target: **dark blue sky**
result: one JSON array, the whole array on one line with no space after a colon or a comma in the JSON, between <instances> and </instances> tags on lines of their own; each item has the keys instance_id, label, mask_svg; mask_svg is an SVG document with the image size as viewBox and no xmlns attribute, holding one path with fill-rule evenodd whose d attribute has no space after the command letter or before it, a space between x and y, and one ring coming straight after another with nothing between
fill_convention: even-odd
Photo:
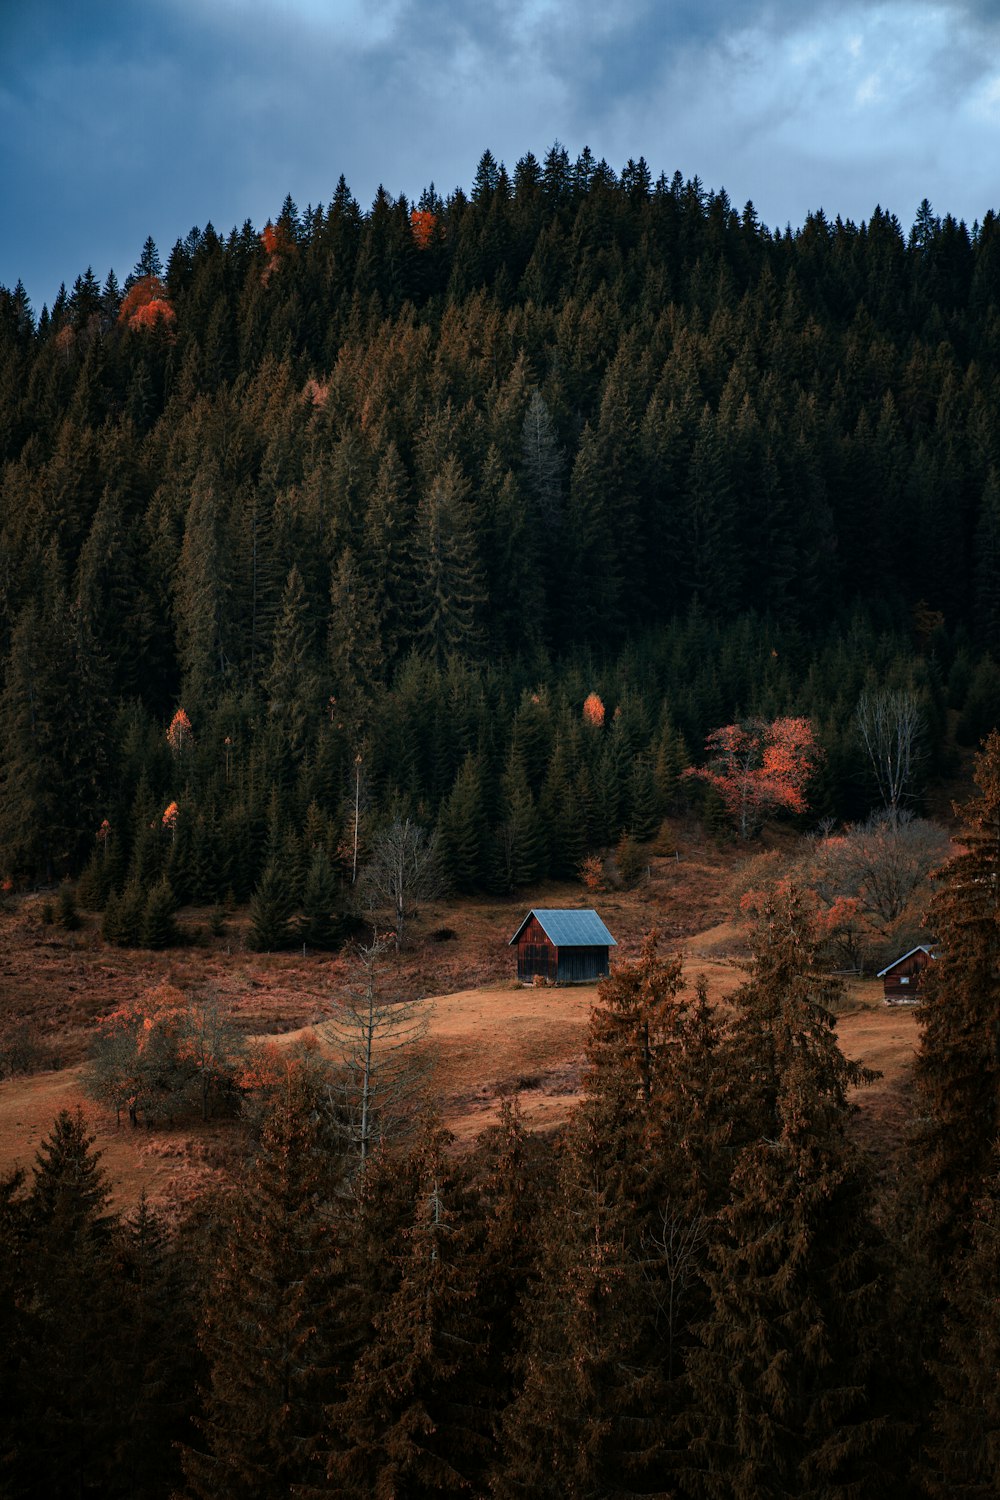
<instances>
[{"instance_id":1,"label":"dark blue sky","mask_svg":"<svg viewBox=\"0 0 1000 1500\"><path fill-rule=\"evenodd\" d=\"M1000 205L1000 6L993 0L888 0L882 4L786 0L300 0L8 0L0 18L0 283L24 282L37 310L90 264L102 282L111 266L123 279L151 233L165 256L175 239L210 219L223 233L247 219L261 226L290 192L300 206L329 199L341 171L365 208L379 186L416 196L431 179L442 192L469 183L485 146L508 163L561 139L574 156L586 143L618 169L629 156L645 155L654 172L698 174L708 187L725 187L738 207L751 197L766 224L798 224L813 208L860 220L879 202L909 226L921 197L969 222Z\"/></svg>"}]
</instances>

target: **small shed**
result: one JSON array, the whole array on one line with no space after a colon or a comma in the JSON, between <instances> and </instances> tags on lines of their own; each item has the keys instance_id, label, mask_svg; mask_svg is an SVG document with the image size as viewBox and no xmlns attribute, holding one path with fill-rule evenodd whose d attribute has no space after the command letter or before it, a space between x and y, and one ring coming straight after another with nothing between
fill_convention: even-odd
<instances>
[{"instance_id":1,"label":"small shed","mask_svg":"<svg viewBox=\"0 0 1000 1500\"><path fill-rule=\"evenodd\" d=\"M877 976L883 980L885 1004L915 1003L919 998L919 993L924 972L934 957L932 949L925 945L918 945L883 969Z\"/></svg>"},{"instance_id":2,"label":"small shed","mask_svg":"<svg viewBox=\"0 0 1000 1500\"><path fill-rule=\"evenodd\" d=\"M593 982L609 973L609 949L618 944L594 909L532 909L509 941L509 946L517 945L517 976L519 981L532 982L538 977L554 983Z\"/></svg>"}]
</instances>

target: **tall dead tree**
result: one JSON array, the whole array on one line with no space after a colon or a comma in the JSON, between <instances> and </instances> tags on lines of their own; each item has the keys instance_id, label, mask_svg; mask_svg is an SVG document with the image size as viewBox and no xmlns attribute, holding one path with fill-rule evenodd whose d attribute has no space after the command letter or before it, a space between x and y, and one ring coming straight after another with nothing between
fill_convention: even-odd
<instances>
[{"instance_id":1,"label":"tall dead tree","mask_svg":"<svg viewBox=\"0 0 1000 1500\"><path fill-rule=\"evenodd\" d=\"M911 794L911 786L916 767L922 757L923 714L916 694L910 689L864 689L858 700L855 719L884 807L893 814L898 813L904 800Z\"/></svg>"},{"instance_id":2,"label":"tall dead tree","mask_svg":"<svg viewBox=\"0 0 1000 1500\"><path fill-rule=\"evenodd\" d=\"M363 901L372 912L392 912L396 949L402 945L405 923L418 901L432 899L442 889L442 876L434 840L428 838L424 830L409 819L397 819L381 830L373 842L371 858L363 872L361 883Z\"/></svg>"},{"instance_id":3,"label":"tall dead tree","mask_svg":"<svg viewBox=\"0 0 1000 1500\"><path fill-rule=\"evenodd\" d=\"M380 964L390 944L377 933L370 944L357 946L357 981L339 1000L330 1017L318 1028L330 1043L338 1064L330 1089L336 1127L363 1167L374 1146L386 1138L398 1138L419 1115L428 1073L427 1060L419 1045L428 1030L427 1010L420 1003L386 999L380 988Z\"/></svg>"}]
</instances>

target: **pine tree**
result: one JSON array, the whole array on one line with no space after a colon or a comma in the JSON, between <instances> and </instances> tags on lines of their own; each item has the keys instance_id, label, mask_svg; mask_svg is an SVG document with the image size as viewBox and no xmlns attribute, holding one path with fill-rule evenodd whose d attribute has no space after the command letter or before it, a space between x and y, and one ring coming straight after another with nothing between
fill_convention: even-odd
<instances>
[{"instance_id":1,"label":"pine tree","mask_svg":"<svg viewBox=\"0 0 1000 1500\"><path fill-rule=\"evenodd\" d=\"M538 878L542 868L542 837L535 806L520 757L512 754L502 781L501 820L495 834L496 848L497 884L502 891L509 892L520 886L530 885Z\"/></svg>"},{"instance_id":2,"label":"pine tree","mask_svg":"<svg viewBox=\"0 0 1000 1500\"><path fill-rule=\"evenodd\" d=\"M345 1397L328 1411L332 1448L328 1470L336 1492L406 1497L415 1499L469 1490L469 1472L482 1465L486 1440L476 1399L482 1380L482 1336L474 1309L475 1285L457 1212L451 1204L441 1135L433 1134L421 1145L413 1214L398 1251L400 1279L395 1291L374 1318L373 1338L356 1361Z\"/></svg>"},{"instance_id":3,"label":"pine tree","mask_svg":"<svg viewBox=\"0 0 1000 1500\"><path fill-rule=\"evenodd\" d=\"M324 848L318 847L314 852L305 881L302 905L302 917L298 930L303 942L312 947L327 949L337 947L342 934L343 925L339 910L340 902L337 881L329 856Z\"/></svg>"},{"instance_id":4,"label":"pine tree","mask_svg":"<svg viewBox=\"0 0 1000 1500\"><path fill-rule=\"evenodd\" d=\"M989 1179L984 1196L976 1205L967 1250L958 1260L947 1283L944 1329L940 1350L933 1366L939 1392L931 1418L932 1435L926 1445L931 1463L925 1481L929 1494L944 1500L961 1495L970 1500L987 1500L996 1493L1000 1479L1000 1327L996 1290L1000 1253L1000 1200L997 1195L998 1179L996 1172Z\"/></svg>"},{"instance_id":5,"label":"pine tree","mask_svg":"<svg viewBox=\"0 0 1000 1500\"><path fill-rule=\"evenodd\" d=\"M118 1373L126 1353L113 1264L114 1217L107 1211L111 1193L81 1114L62 1110L37 1154L26 1204L25 1266L31 1281L22 1294L29 1319L17 1377L20 1421L13 1440L14 1465L6 1480L13 1495L98 1493L117 1494L115 1454L124 1434Z\"/></svg>"},{"instance_id":6,"label":"pine tree","mask_svg":"<svg viewBox=\"0 0 1000 1500\"><path fill-rule=\"evenodd\" d=\"M886 1482L884 1376L879 1364L879 1310L884 1301L879 1240L871 1217L871 1191L867 1168L846 1135L847 1085L866 1076L838 1050L815 971L814 943L800 897L788 890L766 903L754 939L750 976L736 997L738 1009L731 1042L735 1086L747 1107L741 1146L732 1172L730 1201L717 1210L706 1282L711 1306L697 1331L701 1345L687 1355L691 1477L697 1494L745 1499L770 1494L892 1493Z\"/></svg>"},{"instance_id":7,"label":"pine tree","mask_svg":"<svg viewBox=\"0 0 1000 1500\"><path fill-rule=\"evenodd\" d=\"M315 658L315 633L312 607L308 599L302 575L294 564L289 573L281 603L274 635L271 660L262 682L270 714L281 726L282 737L294 763L299 762L305 751L310 731L317 721L323 700L321 679Z\"/></svg>"},{"instance_id":8,"label":"pine tree","mask_svg":"<svg viewBox=\"0 0 1000 1500\"><path fill-rule=\"evenodd\" d=\"M361 735L370 717L372 701L384 672L385 660L379 609L350 550L345 548L336 567L331 586L331 603L328 640L331 675L338 713L344 715L356 738Z\"/></svg>"},{"instance_id":9,"label":"pine tree","mask_svg":"<svg viewBox=\"0 0 1000 1500\"><path fill-rule=\"evenodd\" d=\"M161 949L175 942L178 934L174 916L177 904L174 892L167 877L163 876L151 889L146 899L139 928L139 941L141 946L153 949Z\"/></svg>"},{"instance_id":10,"label":"pine tree","mask_svg":"<svg viewBox=\"0 0 1000 1500\"><path fill-rule=\"evenodd\" d=\"M521 430L521 458L525 486L534 503L536 515L546 534L553 536L558 533L562 517L562 492L564 461L553 422L541 392L536 387L531 393Z\"/></svg>"},{"instance_id":11,"label":"pine tree","mask_svg":"<svg viewBox=\"0 0 1000 1500\"><path fill-rule=\"evenodd\" d=\"M450 651L474 650L479 636L478 616L485 599L468 495L469 486L456 459L450 458L430 485L417 507L411 566L412 605L409 626L415 641L441 665Z\"/></svg>"},{"instance_id":12,"label":"pine tree","mask_svg":"<svg viewBox=\"0 0 1000 1500\"><path fill-rule=\"evenodd\" d=\"M343 1377L337 1340L338 1219L334 1208L339 1163L324 1132L318 1098L305 1075L291 1067L269 1104L252 1163L224 1218L222 1234L200 1311L198 1344L208 1370L198 1425L203 1439L182 1448L182 1462L189 1492L201 1500L288 1496L293 1487L322 1484L322 1466L314 1454L323 1425L323 1405L333 1398Z\"/></svg>"},{"instance_id":13,"label":"pine tree","mask_svg":"<svg viewBox=\"0 0 1000 1500\"><path fill-rule=\"evenodd\" d=\"M495 1488L500 1496L664 1494L678 1468L681 1349L691 1341L686 1324L698 1301L687 1297L697 1280L703 1237L705 1167L718 1147L711 1112L692 1104L714 1094L714 1039L701 1010L680 997L680 960L659 956L655 934L648 936L638 959L621 965L601 985L588 1034L584 1100L569 1129L555 1200L548 1209L538 1276L521 1311L523 1387L502 1415L503 1458Z\"/></svg>"},{"instance_id":14,"label":"pine tree","mask_svg":"<svg viewBox=\"0 0 1000 1500\"><path fill-rule=\"evenodd\" d=\"M937 956L926 977L918 1019L922 1031L914 1074L927 1119L920 1146L927 1207L926 1231L935 1261L940 1265L967 1243L971 1205L980 1198L992 1170L992 1150L1000 1124L1000 887L1000 732L993 730L976 760L975 778L980 794L955 812L962 818L961 851L942 869L928 918L938 941Z\"/></svg>"},{"instance_id":15,"label":"pine tree","mask_svg":"<svg viewBox=\"0 0 1000 1500\"><path fill-rule=\"evenodd\" d=\"M977 636L986 648L995 653L1000 653L1000 540L1000 475L995 469L991 469L983 495L976 533L974 553L976 559L975 578L975 619Z\"/></svg>"},{"instance_id":16,"label":"pine tree","mask_svg":"<svg viewBox=\"0 0 1000 1500\"><path fill-rule=\"evenodd\" d=\"M204 468L195 477L185 522L175 589L175 603L178 660L182 673L184 703L192 710L212 703L232 669L232 647L227 638L227 608L230 580L223 540L222 507L217 480Z\"/></svg>"},{"instance_id":17,"label":"pine tree","mask_svg":"<svg viewBox=\"0 0 1000 1500\"><path fill-rule=\"evenodd\" d=\"M183 1253L152 1209L143 1193L135 1210L120 1223L116 1243L116 1290L121 1306L124 1340L120 1392L122 1432L115 1458L115 1481L122 1495L168 1496L182 1480L176 1449L194 1403L194 1315L190 1303L189 1269Z\"/></svg>"},{"instance_id":18,"label":"pine tree","mask_svg":"<svg viewBox=\"0 0 1000 1500\"><path fill-rule=\"evenodd\" d=\"M437 831L443 868L450 882L458 891L467 892L481 889L486 880L489 860L489 829L483 803L482 771L478 758L470 753L463 763L450 793L441 808Z\"/></svg>"},{"instance_id":19,"label":"pine tree","mask_svg":"<svg viewBox=\"0 0 1000 1500\"><path fill-rule=\"evenodd\" d=\"M288 881L279 865L272 860L265 868L250 902L251 942L256 951L264 952L279 951L290 946L294 940L291 919L294 908Z\"/></svg>"}]
</instances>

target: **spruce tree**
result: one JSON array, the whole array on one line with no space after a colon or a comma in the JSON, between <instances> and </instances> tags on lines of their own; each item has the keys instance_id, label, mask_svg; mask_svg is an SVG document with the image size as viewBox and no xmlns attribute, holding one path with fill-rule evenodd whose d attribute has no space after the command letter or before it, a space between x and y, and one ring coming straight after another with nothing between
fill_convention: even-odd
<instances>
[{"instance_id":1,"label":"spruce tree","mask_svg":"<svg viewBox=\"0 0 1000 1500\"><path fill-rule=\"evenodd\" d=\"M225 1215L219 1245L200 1311L198 1343L208 1370L197 1424L202 1441L185 1445L181 1457L189 1493L203 1500L228 1500L288 1496L295 1487L321 1484L324 1474L314 1449L323 1427L323 1405L333 1398L344 1373L338 1367L337 1321L338 1223L335 1207L339 1162L323 1129L320 1101L305 1075L291 1067L269 1104L252 1162Z\"/></svg>"},{"instance_id":2,"label":"spruce tree","mask_svg":"<svg viewBox=\"0 0 1000 1500\"><path fill-rule=\"evenodd\" d=\"M972 1204L979 1199L992 1170L992 1151L1000 1125L1000 731L991 732L975 762L975 778L980 794L956 810L962 820L961 851L944 866L928 916L938 946L924 982L918 1020L921 1030L915 1077L927 1122L921 1134L920 1151L926 1199L926 1231L934 1260L942 1266L954 1252L967 1245Z\"/></svg>"},{"instance_id":3,"label":"spruce tree","mask_svg":"<svg viewBox=\"0 0 1000 1500\"><path fill-rule=\"evenodd\" d=\"M441 1136L433 1132L421 1147L412 1217L398 1250L400 1280L394 1292L374 1318L373 1337L356 1362L345 1395L328 1412L330 1439L329 1473L334 1492L422 1498L469 1491L469 1474L482 1465L487 1443L480 1403L483 1374L483 1336L475 1308L475 1288L466 1240L450 1195Z\"/></svg>"},{"instance_id":4,"label":"spruce tree","mask_svg":"<svg viewBox=\"0 0 1000 1500\"><path fill-rule=\"evenodd\" d=\"M99 1493L117 1495L116 1453L125 1433L119 1370L128 1354L114 1272L114 1217L107 1211L111 1193L81 1113L62 1110L37 1154L26 1202L25 1268L31 1281L22 1294L28 1319L17 1377L19 1420L13 1436L14 1465L6 1480L12 1495Z\"/></svg>"},{"instance_id":5,"label":"spruce tree","mask_svg":"<svg viewBox=\"0 0 1000 1500\"><path fill-rule=\"evenodd\" d=\"M547 1209L538 1274L520 1311L522 1387L501 1416L502 1445L495 1491L503 1497L664 1494L676 1476L681 1445L676 1423L683 1403L680 1352L690 1341L686 1322L698 1304L684 1295L697 1280L704 1205L701 1166L711 1158L710 1130L691 1129L691 1099L712 1092L711 1045L696 1044L687 1001L680 996L680 961L659 956L655 935L649 935L637 960L621 965L602 983L588 1033L584 1099L567 1134L556 1195ZM684 1126L674 1140L667 1120L674 1113ZM673 1255L676 1240L687 1248L683 1265Z\"/></svg>"},{"instance_id":6,"label":"spruce tree","mask_svg":"<svg viewBox=\"0 0 1000 1500\"><path fill-rule=\"evenodd\" d=\"M832 1493L888 1494L884 1371L880 1370L880 1310L884 1303L880 1241L873 1224L869 1171L847 1135L847 1086L865 1075L838 1050L815 969L815 946L801 900L791 889L766 903L754 939L750 976L738 994L730 1066L746 1112L736 1131L744 1137L733 1167L729 1200L718 1209L711 1230L711 1257L704 1275L711 1302L686 1361L691 1403L685 1420L690 1436L690 1483L696 1494L746 1500L764 1495L828 1496Z\"/></svg>"},{"instance_id":7,"label":"spruce tree","mask_svg":"<svg viewBox=\"0 0 1000 1500\"><path fill-rule=\"evenodd\" d=\"M319 847L315 851L306 876L299 933L303 942L309 946L327 949L336 947L341 937L343 925L339 910L339 894L337 880L325 849Z\"/></svg>"},{"instance_id":8,"label":"spruce tree","mask_svg":"<svg viewBox=\"0 0 1000 1500\"><path fill-rule=\"evenodd\" d=\"M469 485L456 459L451 457L432 481L417 507L411 562L411 583L412 601L409 624L413 639L441 665L450 651L473 651L479 640L479 615L485 598L469 500Z\"/></svg>"},{"instance_id":9,"label":"spruce tree","mask_svg":"<svg viewBox=\"0 0 1000 1500\"><path fill-rule=\"evenodd\" d=\"M142 947L160 949L170 946L177 938L177 929L174 918L177 902L170 884L165 875L151 889L146 899L139 927L139 942Z\"/></svg>"},{"instance_id":10,"label":"spruce tree","mask_svg":"<svg viewBox=\"0 0 1000 1500\"><path fill-rule=\"evenodd\" d=\"M293 941L291 918L294 909L287 880L278 864L272 861L265 868L250 902L250 943L255 950L261 952L279 951L290 946Z\"/></svg>"},{"instance_id":11,"label":"spruce tree","mask_svg":"<svg viewBox=\"0 0 1000 1500\"><path fill-rule=\"evenodd\" d=\"M1000 1488L1000 1316L996 1292L1000 1252L1000 1176L995 1170L975 1208L966 1252L956 1261L945 1290L944 1333L932 1370L939 1390L930 1421L932 1435L926 1443L930 1469L925 1482L929 1493L940 1500L961 1496L971 1500L989 1500Z\"/></svg>"}]
</instances>

